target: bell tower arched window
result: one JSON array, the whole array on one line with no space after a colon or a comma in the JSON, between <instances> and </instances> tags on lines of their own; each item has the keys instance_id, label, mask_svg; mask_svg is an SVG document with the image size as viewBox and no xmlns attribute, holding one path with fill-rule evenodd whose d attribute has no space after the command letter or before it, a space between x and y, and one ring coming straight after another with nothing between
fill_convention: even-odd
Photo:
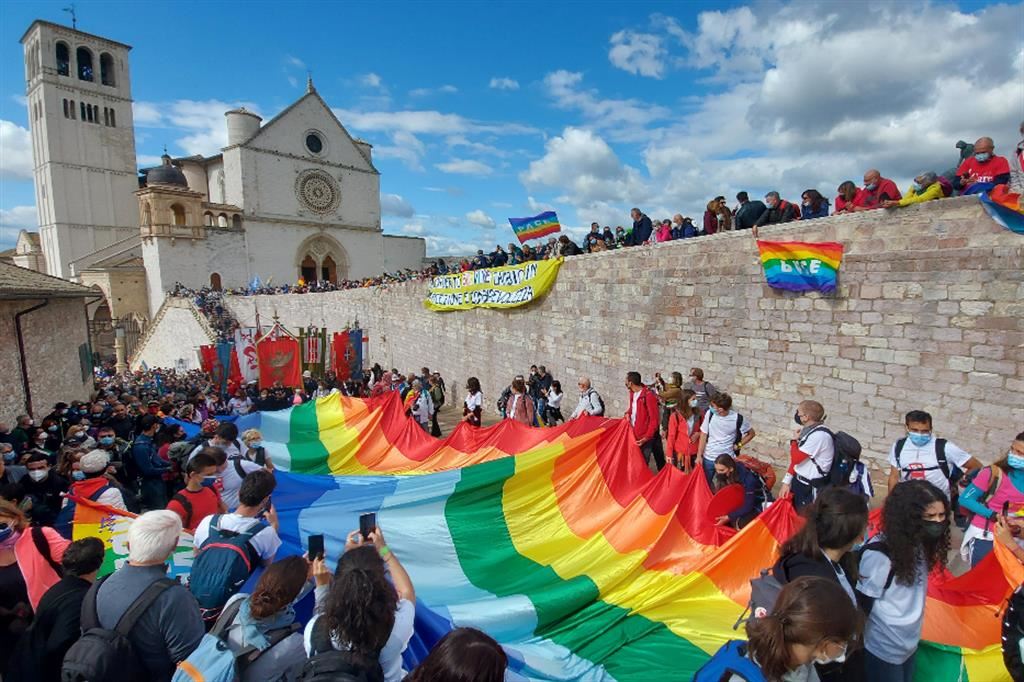
<instances>
[{"instance_id":1,"label":"bell tower arched window","mask_svg":"<svg viewBox=\"0 0 1024 682\"><path fill-rule=\"evenodd\" d=\"M70 72L70 57L69 48L67 44L63 42L57 42L55 51L56 55L56 64L58 76L68 76Z\"/></svg>"},{"instance_id":2,"label":"bell tower arched window","mask_svg":"<svg viewBox=\"0 0 1024 682\"><path fill-rule=\"evenodd\" d=\"M108 53L102 53L100 56L100 75L102 84L108 86L115 86L116 84L115 80L114 61L112 56Z\"/></svg>"},{"instance_id":3,"label":"bell tower arched window","mask_svg":"<svg viewBox=\"0 0 1024 682\"><path fill-rule=\"evenodd\" d=\"M91 51L84 47L79 47L76 52L76 56L78 69L78 79L86 81L94 81L93 68L93 57Z\"/></svg>"}]
</instances>

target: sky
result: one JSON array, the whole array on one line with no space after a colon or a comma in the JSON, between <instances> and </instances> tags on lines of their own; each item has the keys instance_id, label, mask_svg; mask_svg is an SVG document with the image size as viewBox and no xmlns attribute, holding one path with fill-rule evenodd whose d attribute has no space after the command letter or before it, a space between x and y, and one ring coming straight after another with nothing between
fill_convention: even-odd
<instances>
[{"instance_id":1,"label":"sky","mask_svg":"<svg viewBox=\"0 0 1024 682\"><path fill-rule=\"evenodd\" d=\"M424 236L430 255L459 255L513 241L508 219L554 209L567 232L578 237L592 223L628 225L630 208L637 205L654 219L686 214L699 220L709 199L743 190L757 197L772 189L794 201L809 187L833 198L837 185L874 167L904 187L923 170L946 171L958 162L955 142L989 135L1007 157L1016 145L1024 112L1024 4L921 2L589 2L85 2L76 2L79 29L132 45L130 62L139 166L156 164L165 144L171 155L214 154L227 142L223 113L241 104L268 119L304 94L307 73L349 132L370 142L381 177L382 222L385 233ZM36 229L21 35L35 18L70 24L66 1L0 2L0 249L13 246L20 228Z\"/></svg>"}]
</instances>

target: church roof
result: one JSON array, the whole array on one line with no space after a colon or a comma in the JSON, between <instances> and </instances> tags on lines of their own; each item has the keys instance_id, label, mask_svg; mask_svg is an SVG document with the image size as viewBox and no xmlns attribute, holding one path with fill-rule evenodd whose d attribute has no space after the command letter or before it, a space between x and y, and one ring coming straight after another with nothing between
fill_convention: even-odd
<instances>
[{"instance_id":1,"label":"church roof","mask_svg":"<svg viewBox=\"0 0 1024 682\"><path fill-rule=\"evenodd\" d=\"M171 157L165 153L162 157L162 165L148 170L146 174L146 181L147 185L160 184L188 187L187 179L181 169L171 164Z\"/></svg>"},{"instance_id":2,"label":"church roof","mask_svg":"<svg viewBox=\"0 0 1024 682\"><path fill-rule=\"evenodd\" d=\"M94 290L72 282L0 261L0 299L75 298L100 295Z\"/></svg>"},{"instance_id":3,"label":"church roof","mask_svg":"<svg viewBox=\"0 0 1024 682\"><path fill-rule=\"evenodd\" d=\"M132 46L111 39L106 37L81 31L76 28L68 27L64 25L38 19L30 25L19 41L23 43L28 34L30 33L36 24L44 25L64 30L70 32L76 33L89 38L120 46L131 50Z\"/></svg>"}]
</instances>

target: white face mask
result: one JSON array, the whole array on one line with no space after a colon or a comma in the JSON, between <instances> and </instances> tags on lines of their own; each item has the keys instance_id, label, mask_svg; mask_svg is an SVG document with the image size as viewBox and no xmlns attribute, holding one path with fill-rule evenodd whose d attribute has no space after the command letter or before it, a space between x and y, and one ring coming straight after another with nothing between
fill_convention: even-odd
<instances>
[{"instance_id":1,"label":"white face mask","mask_svg":"<svg viewBox=\"0 0 1024 682\"><path fill-rule=\"evenodd\" d=\"M48 470L44 469L40 469L38 470L31 470L27 472L29 476L32 480L36 482L40 482L44 480L48 474Z\"/></svg>"},{"instance_id":2,"label":"white face mask","mask_svg":"<svg viewBox=\"0 0 1024 682\"><path fill-rule=\"evenodd\" d=\"M848 645L844 644L841 653L834 657L829 658L826 653L824 658L815 657L815 662L822 665L833 663L841 663L845 662L848 649Z\"/></svg>"}]
</instances>

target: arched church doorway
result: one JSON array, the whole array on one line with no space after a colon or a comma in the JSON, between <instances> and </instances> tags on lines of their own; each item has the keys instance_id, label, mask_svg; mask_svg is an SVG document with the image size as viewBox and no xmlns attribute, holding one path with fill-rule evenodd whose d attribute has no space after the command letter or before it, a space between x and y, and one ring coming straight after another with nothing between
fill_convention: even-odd
<instances>
[{"instance_id":1,"label":"arched church doorway","mask_svg":"<svg viewBox=\"0 0 1024 682\"><path fill-rule=\"evenodd\" d=\"M115 335L111 313L108 303L104 300L97 306L89 323L90 339L94 356L102 360L112 360L114 356L114 341Z\"/></svg>"},{"instance_id":2,"label":"arched church doorway","mask_svg":"<svg viewBox=\"0 0 1024 682\"><path fill-rule=\"evenodd\" d=\"M222 287L221 277L220 274L215 272L210 275L210 288L215 291L221 291Z\"/></svg>"},{"instance_id":3,"label":"arched church doorway","mask_svg":"<svg viewBox=\"0 0 1024 682\"><path fill-rule=\"evenodd\" d=\"M333 238L326 234L319 234L304 241L299 247L296 254L296 263L298 274L305 282L310 283L318 281L335 283L347 279L347 258L344 248Z\"/></svg>"}]
</instances>

